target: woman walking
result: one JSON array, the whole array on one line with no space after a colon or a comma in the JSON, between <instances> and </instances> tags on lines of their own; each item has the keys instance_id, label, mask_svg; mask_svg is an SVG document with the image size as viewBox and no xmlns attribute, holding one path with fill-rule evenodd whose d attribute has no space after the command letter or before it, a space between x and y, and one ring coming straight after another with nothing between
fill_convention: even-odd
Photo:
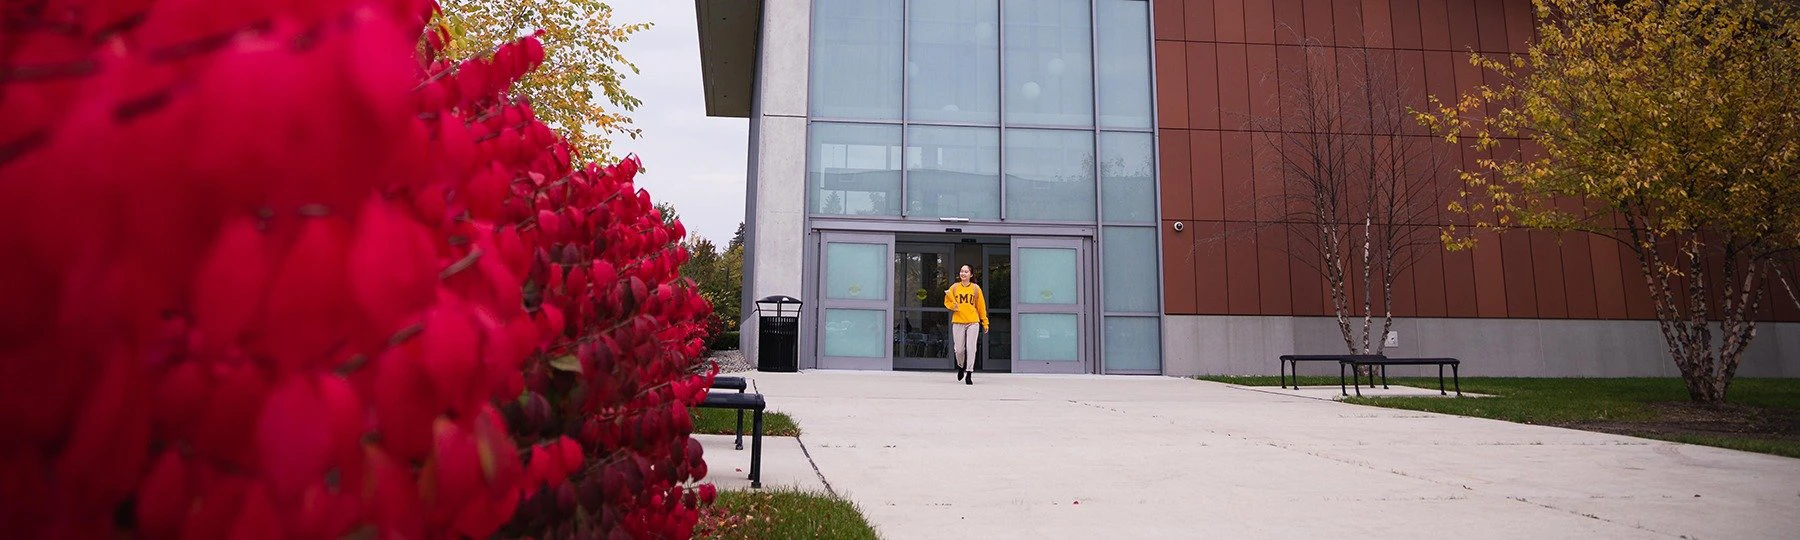
<instances>
[{"instance_id":1,"label":"woman walking","mask_svg":"<svg viewBox=\"0 0 1800 540\"><path fill-rule=\"evenodd\" d=\"M979 336L975 330L978 322L981 335L988 331L989 322L984 295L980 286L972 283L972 271L969 265L962 265L959 272L959 281L945 291L944 304L952 313L953 347L957 368L957 378L971 386L975 368L976 346Z\"/></svg>"}]
</instances>

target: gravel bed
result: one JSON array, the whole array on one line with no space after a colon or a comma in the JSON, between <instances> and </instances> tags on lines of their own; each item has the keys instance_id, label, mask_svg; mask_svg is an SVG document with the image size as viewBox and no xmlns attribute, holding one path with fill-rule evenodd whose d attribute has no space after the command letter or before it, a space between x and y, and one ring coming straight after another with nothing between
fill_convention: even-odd
<instances>
[{"instance_id":1,"label":"gravel bed","mask_svg":"<svg viewBox=\"0 0 1800 540\"><path fill-rule=\"evenodd\" d=\"M719 365L719 373L732 373L750 371L756 368L746 358L741 350L714 351L707 359L708 362Z\"/></svg>"}]
</instances>

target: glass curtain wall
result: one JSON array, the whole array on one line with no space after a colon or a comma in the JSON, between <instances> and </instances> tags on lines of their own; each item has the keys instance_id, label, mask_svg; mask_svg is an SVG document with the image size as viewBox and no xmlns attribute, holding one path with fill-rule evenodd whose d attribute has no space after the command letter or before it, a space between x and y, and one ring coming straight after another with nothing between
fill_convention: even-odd
<instances>
[{"instance_id":1,"label":"glass curtain wall","mask_svg":"<svg viewBox=\"0 0 1800 540\"><path fill-rule=\"evenodd\" d=\"M1153 91L1149 2L1140 0L813 0L808 152L809 211L813 216L922 220L965 218L977 223L1029 223L1098 225L1104 370L1108 372L1156 372L1160 370L1160 317Z\"/></svg>"}]
</instances>

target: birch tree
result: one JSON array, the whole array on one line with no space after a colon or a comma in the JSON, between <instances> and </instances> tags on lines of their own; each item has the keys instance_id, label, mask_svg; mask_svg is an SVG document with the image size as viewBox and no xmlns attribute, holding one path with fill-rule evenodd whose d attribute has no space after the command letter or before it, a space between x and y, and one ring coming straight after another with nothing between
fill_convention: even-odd
<instances>
[{"instance_id":1,"label":"birch tree","mask_svg":"<svg viewBox=\"0 0 1800 540\"><path fill-rule=\"evenodd\" d=\"M1472 215L1475 228L1502 231L1517 228L1586 231L1620 241L1636 255L1668 352L1683 376L1692 401L1723 403L1744 352L1756 336L1756 318L1769 285L1800 244L1800 82L1800 21L1790 3L1752 0L1538 0L1538 36L1525 55L1507 58L1472 56L1472 63L1501 75L1505 83L1434 103L1419 119L1454 144L1492 148L1499 137L1527 137L1544 151L1538 157L1481 161L1479 168L1462 174L1469 203L1451 208ZM1449 230L1446 237L1454 248L1473 244L1466 232Z\"/></svg>"}]
</instances>

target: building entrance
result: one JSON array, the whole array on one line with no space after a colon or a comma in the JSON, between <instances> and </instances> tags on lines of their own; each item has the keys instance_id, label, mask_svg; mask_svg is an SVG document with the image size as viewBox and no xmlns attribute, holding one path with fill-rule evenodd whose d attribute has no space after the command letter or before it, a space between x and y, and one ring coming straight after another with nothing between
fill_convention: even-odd
<instances>
[{"instance_id":1,"label":"building entrance","mask_svg":"<svg viewBox=\"0 0 1800 540\"><path fill-rule=\"evenodd\" d=\"M1011 371L1011 255L1008 238L927 235L895 237L892 348L893 368L899 370L953 370L955 366L952 346L950 314L943 306L943 291L956 281L961 265L971 266L974 282L982 287L987 303L991 330L977 345L977 369L989 372Z\"/></svg>"}]
</instances>

